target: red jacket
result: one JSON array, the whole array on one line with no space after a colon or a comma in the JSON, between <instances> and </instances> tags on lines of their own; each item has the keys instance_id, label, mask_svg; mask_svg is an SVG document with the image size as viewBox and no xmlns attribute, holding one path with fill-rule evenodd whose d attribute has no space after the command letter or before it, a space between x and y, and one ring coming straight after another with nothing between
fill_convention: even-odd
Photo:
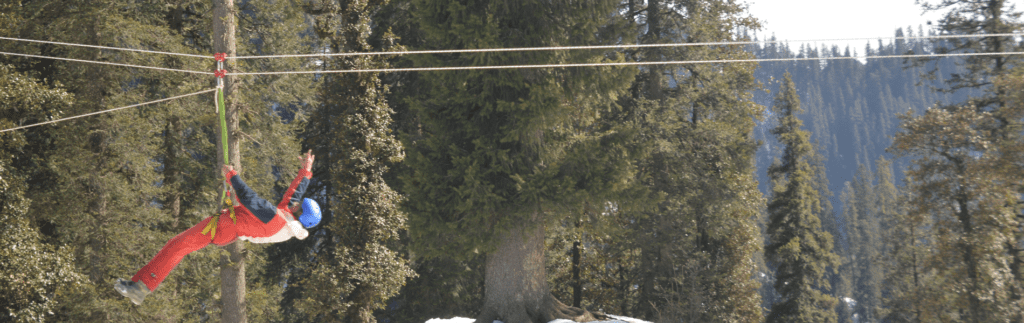
<instances>
[{"instance_id":1,"label":"red jacket","mask_svg":"<svg viewBox=\"0 0 1024 323\"><path fill-rule=\"evenodd\" d=\"M311 172L300 169L298 174L284 194L280 202L276 207L268 201L259 197L240 177L237 172L233 170L225 175L229 179L237 195L237 198L242 207L236 207L236 213L240 211L254 216L264 223L269 223L275 216L279 208L290 215L289 204L294 203L300 203L308 185Z\"/></svg>"}]
</instances>

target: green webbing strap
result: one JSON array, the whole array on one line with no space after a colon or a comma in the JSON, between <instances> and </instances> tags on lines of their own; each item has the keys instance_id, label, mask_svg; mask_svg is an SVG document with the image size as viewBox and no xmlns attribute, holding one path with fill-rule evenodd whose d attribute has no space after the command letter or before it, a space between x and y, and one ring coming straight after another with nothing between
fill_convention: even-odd
<instances>
[{"instance_id":1,"label":"green webbing strap","mask_svg":"<svg viewBox=\"0 0 1024 323\"><path fill-rule=\"evenodd\" d=\"M230 165L228 145L226 114L226 106L223 92L223 88L218 87L216 92L217 98L216 98L221 130L221 139L224 161L225 165ZM232 220L235 220L234 213L230 197L227 194L229 188L226 180L225 182L220 199L230 211Z\"/></svg>"},{"instance_id":2,"label":"green webbing strap","mask_svg":"<svg viewBox=\"0 0 1024 323\"><path fill-rule=\"evenodd\" d=\"M229 158L228 147L227 127L226 118L226 109L224 96L222 88L218 88L216 92L217 96L217 104L220 121L221 131L222 151L223 149L224 160L225 164L230 164Z\"/></svg>"}]
</instances>

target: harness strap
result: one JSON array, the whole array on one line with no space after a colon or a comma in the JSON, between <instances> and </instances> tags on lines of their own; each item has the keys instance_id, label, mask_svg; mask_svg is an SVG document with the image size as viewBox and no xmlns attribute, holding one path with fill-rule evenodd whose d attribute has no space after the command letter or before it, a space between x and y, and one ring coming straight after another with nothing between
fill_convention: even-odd
<instances>
[{"instance_id":1,"label":"harness strap","mask_svg":"<svg viewBox=\"0 0 1024 323\"><path fill-rule=\"evenodd\" d=\"M215 237L216 231L219 221L220 216L214 216L208 223L200 233L204 235L209 233L212 241ZM233 224L237 224L237 221L233 204L232 200L229 192L224 200L225 209L220 215L227 213L232 220Z\"/></svg>"},{"instance_id":2,"label":"harness strap","mask_svg":"<svg viewBox=\"0 0 1024 323\"><path fill-rule=\"evenodd\" d=\"M226 106L224 100L223 88L218 86L216 92L216 104L220 120L221 134L221 141L224 160L225 164L230 164L229 155L226 118ZM233 224L237 224L235 213L229 187L229 179L225 179L225 181L221 196L225 210L229 215L232 220ZM215 216L208 223L200 233L203 234L210 233L211 241L215 237L216 231L220 216Z\"/></svg>"},{"instance_id":3,"label":"harness strap","mask_svg":"<svg viewBox=\"0 0 1024 323\"><path fill-rule=\"evenodd\" d=\"M210 237L211 241L215 238L216 230L219 218L219 216L215 216L211 218L211 219L201 232L202 236L203 235L210 233Z\"/></svg>"},{"instance_id":4,"label":"harness strap","mask_svg":"<svg viewBox=\"0 0 1024 323\"><path fill-rule=\"evenodd\" d=\"M228 211L229 212L229 216L232 220L233 224L237 224L237 220L235 215L235 211L233 205L233 201L230 195L230 193L227 193L227 195L224 200L224 204Z\"/></svg>"}]
</instances>

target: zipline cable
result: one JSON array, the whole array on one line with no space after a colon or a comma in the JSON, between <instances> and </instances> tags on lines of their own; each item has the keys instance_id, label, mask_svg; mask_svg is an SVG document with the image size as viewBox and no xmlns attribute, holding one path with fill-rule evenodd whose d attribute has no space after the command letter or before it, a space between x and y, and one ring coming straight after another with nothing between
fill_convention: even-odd
<instances>
[{"instance_id":1,"label":"zipline cable","mask_svg":"<svg viewBox=\"0 0 1024 323\"><path fill-rule=\"evenodd\" d=\"M26 42L61 45L80 47L103 49L138 52L143 53L148 53L170 55L203 58L210 58L213 56L207 55L189 54L169 52L147 50L128 48L114 47L94 45L81 44L61 42L37 40L6 37L0 37L0 40L19 41Z\"/></svg>"},{"instance_id":2,"label":"zipline cable","mask_svg":"<svg viewBox=\"0 0 1024 323\"><path fill-rule=\"evenodd\" d=\"M670 65L730 63L773 62L809 61L820 60L845 60L868 59L903 58L947 57L966 56L999 56L1022 55L1024 52L1000 52L998 53L959 53L937 54L891 55L869 56L812 57L777 58L763 59L731 59L709 60L669 61L645 62L625 62L591 63L544 64L530 65L509 65L475 66L431 67L364 69L342 70L258 72L245 72L227 73L227 75L269 75L292 74L316 74L339 73L377 73L400 72L446 71L465 70L521 69L580 67L629 66Z\"/></svg>"},{"instance_id":3,"label":"zipline cable","mask_svg":"<svg viewBox=\"0 0 1024 323\"><path fill-rule=\"evenodd\" d=\"M1015 37L1024 36L1020 33L1001 33L997 34L936 35L918 36L841 38L793 40L726 41L714 42L655 44L631 44L580 46L530 47L518 48L459 49L451 50L431 50L409 51L334 53L303 54L261 55L227 57L231 59L249 59L305 57L356 56L395 55L432 54L528 51L568 50L609 49L667 47L680 47L705 46L767 44L826 42L868 41L873 40L905 40L1001 37ZM0 40L16 41L81 47L179 56L199 58L212 58L208 55L190 54L129 48L93 45L8 37L0 37Z\"/></svg>"},{"instance_id":4,"label":"zipline cable","mask_svg":"<svg viewBox=\"0 0 1024 323\"><path fill-rule=\"evenodd\" d=\"M98 61L68 58L47 56L29 54L0 52L0 55L20 56L25 57L48 59L60 60L76 62L89 63L108 65L149 69L157 70L181 72L198 74L213 75L213 72L207 72L188 70L168 68L147 66L137 65L118 63Z\"/></svg>"},{"instance_id":5,"label":"zipline cable","mask_svg":"<svg viewBox=\"0 0 1024 323\"><path fill-rule=\"evenodd\" d=\"M262 55L226 57L230 59L251 59L274 58L350 56L410 55L419 54L481 53L502 52L537 51L608 49L668 47L716 46L727 45L748 45L765 43L832 42L889 39L895 40L924 39L976 38L989 37L1014 37L1024 35L1017 33L1003 33L999 34L944 35L889 37L833 39L803 40L791 40L735 41L685 43L655 44L625 44L611 45L577 46L532 47L512 48L459 49L447 50L392 51L384 52L361 52L339 53L303 54Z\"/></svg>"},{"instance_id":6,"label":"zipline cable","mask_svg":"<svg viewBox=\"0 0 1024 323\"><path fill-rule=\"evenodd\" d=\"M65 118L18 127L0 130L0 133L22 129L53 123L100 114L136 107L182 98L216 91L216 88L197 92L151 101L122 107L99 111Z\"/></svg>"},{"instance_id":7,"label":"zipline cable","mask_svg":"<svg viewBox=\"0 0 1024 323\"><path fill-rule=\"evenodd\" d=\"M882 39L937 39L960 38L1005 37L1016 37L1024 35L1017 33L994 34L946 35L864 38L802 40L792 41L786 40L705 42L699 43L651 44L581 46L541 47L441 50L373 52L305 54L281 55L246 56L226 57L230 59L307 57L392 55L460 53L528 51L557 50L611 49L622 48L673 47L723 45L743 45L767 43L812 42L827 42ZM666 65L694 63L694 61L669 61L667 62L649 62L619 63L610 65L588 64L521 65L502 67L467 67L437 68L433 70L449 70L515 68L572 67L599 66L646 65L666 64ZM127 64L57 57L16 53L0 52L0 55L7 55L88 63L190 73L208 75L215 75L215 73L198 71ZM186 54L92 45L3 37L0 40L10 40L84 47L173 55L204 58L211 57L204 55ZM231 75L311 74L316 73L376 72L424 71L426 68L411 68L409 69L378 69L343 71L307 71L273 72L227 73ZM867 56L849 57L854 59L885 58L898 55L888 55L886 56ZM972 56L968 54L931 54L935 57L954 56ZM721 63L721 59L706 62ZM845 59L845 57L828 59ZM906 54L897 56L908 57Z\"/></svg>"}]
</instances>

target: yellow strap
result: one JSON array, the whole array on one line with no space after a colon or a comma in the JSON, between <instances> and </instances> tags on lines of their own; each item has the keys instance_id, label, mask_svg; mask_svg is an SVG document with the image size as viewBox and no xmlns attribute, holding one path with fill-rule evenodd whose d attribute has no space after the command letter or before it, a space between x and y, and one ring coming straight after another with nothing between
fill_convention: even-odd
<instances>
[{"instance_id":1,"label":"yellow strap","mask_svg":"<svg viewBox=\"0 0 1024 323\"><path fill-rule=\"evenodd\" d=\"M225 205L229 211L229 215L233 222L233 224L237 224L235 213L233 206L232 200L230 197L230 195L226 195L224 202Z\"/></svg>"},{"instance_id":2,"label":"yellow strap","mask_svg":"<svg viewBox=\"0 0 1024 323\"><path fill-rule=\"evenodd\" d=\"M200 233L204 235L209 232L211 240L213 240L215 236L217 227L219 220L219 215L212 218ZM229 195L224 198L224 203L234 224L238 224L236 219L232 201Z\"/></svg>"},{"instance_id":3,"label":"yellow strap","mask_svg":"<svg viewBox=\"0 0 1024 323\"><path fill-rule=\"evenodd\" d=\"M219 216L220 215L212 217L212 218L204 228L201 232L201 234L206 235L209 231L211 240L213 240L214 239L219 218Z\"/></svg>"}]
</instances>

